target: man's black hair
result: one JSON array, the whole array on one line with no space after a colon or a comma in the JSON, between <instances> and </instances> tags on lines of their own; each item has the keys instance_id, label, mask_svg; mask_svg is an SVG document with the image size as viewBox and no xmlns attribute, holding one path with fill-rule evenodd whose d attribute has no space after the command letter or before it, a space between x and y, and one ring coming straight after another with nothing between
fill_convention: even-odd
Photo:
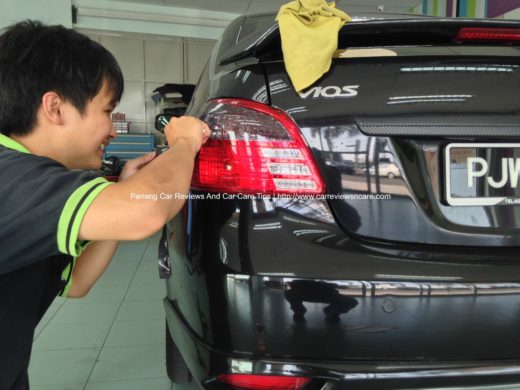
<instances>
[{"instance_id":1,"label":"man's black hair","mask_svg":"<svg viewBox=\"0 0 520 390\"><path fill-rule=\"evenodd\" d=\"M35 21L24 21L7 28L0 38L0 133L7 135L13 134L22 136L30 133L36 125L38 108L40 107L42 96L49 91L53 91L69 102L83 115L87 104L101 89L105 80L112 93L114 106L120 99L123 91L123 77L120 68L112 54L98 43L75 31L61 26L47 26Z\"/></svg>"}]
</instances>

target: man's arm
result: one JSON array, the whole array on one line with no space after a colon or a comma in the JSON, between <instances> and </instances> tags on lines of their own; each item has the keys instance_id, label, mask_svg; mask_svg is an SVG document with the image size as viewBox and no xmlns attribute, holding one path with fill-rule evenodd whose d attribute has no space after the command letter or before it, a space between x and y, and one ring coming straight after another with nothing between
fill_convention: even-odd
<instances>
[{"instance_id":1,"label":"man's arm","mask_svg":"<svg viewBox=\"0 0 520 390\"><path fill-rule=\"evenodd\" d=\"M138 240L148 237L158 230L179 211L184 202L183 198L174 196L169 199L160 199L160 194L188 194L194 163L194 157L211 132L205 123L193 117L173 118L165 129L165 135L171 148L145 166L132 176L122 182L111 185L104 189L91 204L84 217L79 232L79 239L95 241L102 240Z\"/></svg>"},{"instance_id":2,"label":"man's arm","mask_svg":"<svg viewBox=\"0 0 520 390\"><path fill-rule=\"evenodd\" d=\"M167 135L171 137L172 147L157 162L153 162L154 155L150 154L128 162L120 176L120 182L106 188L98 197L104 196L99 203L96 199L90 207L85 217L91 219L80 226L80 236L82 230L87 232L84 238L93 240L103 234L117 238L131 235L123 227L114 225L122 223L128 224L134 223L132 233L137 232L142 233L141 227L149 225L137 216L145 211L152 205L150 213L156 212L161 213L166 220L172 217L179 210L183 203L181 199L177 199L173 202L158 204L142 204L142 200L132 198L132 193L118 201L117 197L129 191L139 194L151 193L166 188L171 191L188 192L195 152L209 136L210 130L203 136L200 127L206 125L194 118L185 121L180 121L179 125L193 131L193 126L198 126L195 133L190 134L195 140L186 139L175 133L175 129L168 129ZM108 266L119 244L117 240L92 241L77 259L73 270L71 286L67 296L71 298L78 298L86 295ZM95 233L90 234L88 229L98 229ZM177 180L170 180L173 176ZM114 187L116 191L109 191Z\"/></svg>"},{"instance_id":3,"label":"man's arm","mask_svg":"<svg viewBox=\"0 0 520 390\"><path fill-rule=\"evenodd\" d=\"M67 295L70 298L77 298L84 297L106 269L110 262L118 246L119 241L97 241L88 245L82 253L77 259L72 274L72 281L70 289Z\"/></svg>"}]
</instances>

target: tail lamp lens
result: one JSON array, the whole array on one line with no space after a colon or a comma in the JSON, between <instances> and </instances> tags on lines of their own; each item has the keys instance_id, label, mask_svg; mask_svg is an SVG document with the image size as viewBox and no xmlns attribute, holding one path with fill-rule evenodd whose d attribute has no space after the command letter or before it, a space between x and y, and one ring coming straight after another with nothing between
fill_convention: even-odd
<instances>
[{"instance_id":1,"label":"tail lamp lens","mask_svg":"<svg viewBox=\"0 0 520 390\"><path fill-rule=\"evenodd\" d=\"M196 161L192 184L193 189L218 192L256 194L323 194L324 184L311 154L296 125L289 116L282 111L260 103L238 99L217 99L209 102L201 119L208 123L213 132L212 136L202 148Z\"/></svg>"},{"instance_id":2,"label":"tail lamp lens","mask_svg":"<svg viewBox=\"0 0 520 390\"><path fill-rule=\"evenodd\" d=\"M520 29L502 28L462 28L455 39L457 41L499 41L516 42L520 41Z\"/></svg>"},{"instance_id":3,"label":"tail lamp lens","mask_svg":"<svg viewBox=\"0 0 520 390\"><path fill-rule=\"evenodd\" d=\"M310 382L309 378L300 377L282 376L257 375L237 374L230 374L228 375L222 375L218 377L219 381L232 386L238 389L251 390L297 390L301 389Z\"/></svg>"}]
</instances>

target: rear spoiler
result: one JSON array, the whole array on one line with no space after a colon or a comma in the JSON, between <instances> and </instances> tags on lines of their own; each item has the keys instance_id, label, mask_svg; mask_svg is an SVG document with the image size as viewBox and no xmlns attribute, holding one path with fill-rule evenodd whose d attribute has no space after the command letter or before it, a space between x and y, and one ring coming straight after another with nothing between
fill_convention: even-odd
<instances>
[{"instance_id":1,"label":"rear spoiler","mask_svg":"<svg viewBox=\"0 0 520 390\"><path fill-rule=\"evenodd\" d=\"M339 48L343 49L349 47L372 47L410 45L433 45L462 44L457 39L459 32L462 28L487 28L510 29L520 29L520 21L487 19L472 19L438 18L420 16L410 17L409 15L404 18L396 19L387 19L355 20L345 25L339 33ZM217 60L220 65L225 65L249 57L260 57L274 47L280 47L280 34L277 22L273 22L271 26L266 26L263 30L244 38L228 50ZM512 44L508 40L495 44ZM513 44L520 45L520 39Z\"/></svg>"}]
</instances>

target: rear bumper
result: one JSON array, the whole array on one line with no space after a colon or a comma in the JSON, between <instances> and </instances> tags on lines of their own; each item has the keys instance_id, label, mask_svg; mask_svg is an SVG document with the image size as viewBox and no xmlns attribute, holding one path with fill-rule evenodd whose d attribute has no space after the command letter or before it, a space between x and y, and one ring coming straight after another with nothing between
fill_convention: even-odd
<instances>
[{"instance_id":1,"label":"rear bumper","mask_svg":"<svg viewBox=\"0 0 520 390\"><path fill-rule=\"evenodd\" d=\"M216 380L218 375L228 373L305 376L313 379L308 389L376 389L463 387L487 386L520 384L520 359L509 356L520 349L520 343L513 330L507 336L505 322L512 326L518 320L493 320L504 307L497 306L496 316L487 311L492 303L519 302L517 294L490 295L478 290L471 296L445 295L449 289L442 292L437 288L416 288L417 296L413 296L413 290L398 289L390 284L368 288L347 284L335 290L340 294L330 298L331 290L319 296L318 288L307 285L305 291L316 295L312 303L309 296L300 296L300 300L289 294L290 286L283 284L283 278L263 278L229 275L225 282L234 298L227 297L227 312L217 319L223 326L219 328L210 318L203 319L202 334L192 328L188 319L171 300L164 300L170 330L194 377L203 389L223 388ZM261 285L263 289L262 305L255 308L244 301L245 295L256 298ZM437 313L452 305L452 313ZM304 305L305 311L297 316L299 306ZM467 310L469 299L474 302L473 308ZM336 312L338 319L331 318L331 311ZM477 316L482 316L480 323L474 321ZM198 311L202 318L209 314ZM409 314L415 310L420 316ZM325 283L307 280L303 282Z\"/></svg>"},{"instance_id":2,"label":"rear bumper","mask_svg":"<svg viewBox=\"0 0 520 390\"><path fill-rule=\"evenodd\" d=\"M247 358L244 353L216 350L191 331L177 309L166 298L165 305L169 325L176 342L183 345L184 356L196 380L201 388L210 389L224 388L215 380L217 376L224 373L305 376L313 379L308 388L332 389L362 389L375 388L379 389L436 388L449 387L453 389L461 388L472 389L503 389L520 384L520 360L504 361L500 363L488 361L475 362L443 363L428 362L422 363L401 363L397 364L353 361L331 361L327 362L306 360L263 358L251 356Z\"/></svg>"},{"instance_id":3,"label":"rear bumper","mask_svg":"<svg viewBox=\"0 0 520 390\"><path fill-rule=\"evenodd\" d=\"M318 388L339 389L347 385L362 388L418 388L519 383L520 347L520 263L517 249L489 250L415 246L404 247L387 243L374 244L358 241L345 235L327 217L325 205L317 203L293 204L291 209L278 208L269 210L249 201L233 202L206 202L189 202L184 219L178 218L170 223L170 252L173 268L165 304L170 330L194 377L204 386L214 386L217 375L234 372L301 375L313 377Z\"/></svg>"}]
</instances>

